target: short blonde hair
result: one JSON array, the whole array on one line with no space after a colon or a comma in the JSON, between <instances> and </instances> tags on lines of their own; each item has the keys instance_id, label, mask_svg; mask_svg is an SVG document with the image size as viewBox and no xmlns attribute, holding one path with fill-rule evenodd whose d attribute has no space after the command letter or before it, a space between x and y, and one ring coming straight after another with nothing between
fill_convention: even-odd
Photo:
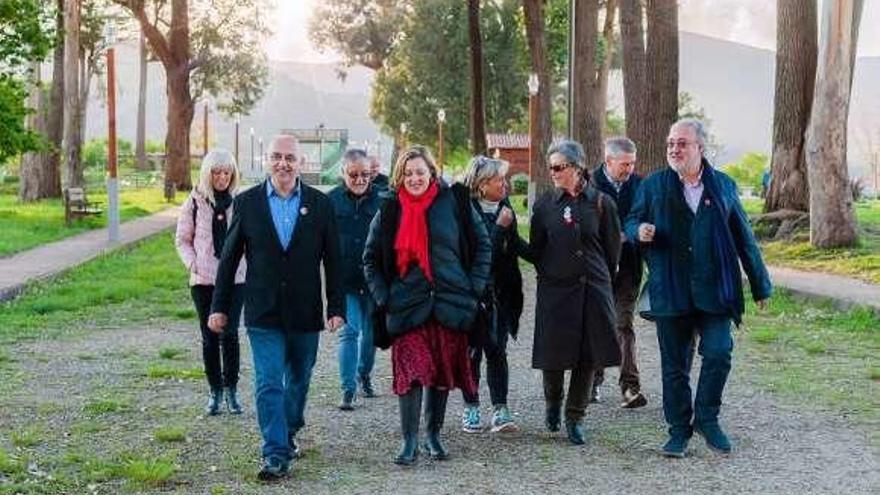
<instances>
[{"instance_id":1,"label":"short blonde hair","mask_svg":"<svg viewBox=\"0 0 880 495\"><path fill-rule=\"evenodd\" d=\"M481 188L483 184L492 179L497 175L506 176L509 166L509 162L499 159L489 158L482 155L478 155L471 159L470 163L465 175L464 184L469 187L472 198L482 198Z\"/></svg>"},{"instance_id":2,"label":"short blonde hair","mask_svg":"<svg viewBox=\"0 0 880 495\"><path fill-rule=\"evenodd\" d=\"M419 145L414 145L404 151L398 156L390 181L390 187L399 190L403 183L405 168L408 161L417 158L422 158L426 163L434 180L438 177L438 170L433 156L427 147Z\"/></svg>"},{"instance_id":3,"label":"short blonde hair","mask_svg":"<svg viewBox=\"0 0 880 495\"><path fill-rule=\"evenodd\" d=\"M235 194L239 184L240 176L237 165L233 156L230 152L224 149L213 149L206 154L202 161L200 172L199 181L195 188L196 191L206 198L211 204L215 204L214 191L212 180L212 170L219 169L225 169L230 171L231 176L228 190L231 195Z\"/></svg>"}]
</instances>

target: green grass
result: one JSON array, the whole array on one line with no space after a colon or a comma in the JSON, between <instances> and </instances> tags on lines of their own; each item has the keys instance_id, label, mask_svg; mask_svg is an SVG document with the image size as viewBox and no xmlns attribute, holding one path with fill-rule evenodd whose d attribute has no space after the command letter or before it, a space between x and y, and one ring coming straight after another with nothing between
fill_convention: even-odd
<instances>
[{"instance_id":1,"label":"green grass","mask_svg":"<svg viewBox=\"0 0 880 495\"><path fill-rule=\"evenodd\" d=\"M38 427L34 426L30 426L14 432L10 435L11 441L13 446L21 448L33 447L42 443L45 431Z\"/></svg>"},{"instance_id":2,"label":"green grass","mask_svg":"<svg viewBox=\"0 0 880 495\"><path fill-rule=\"evenodd\" d=\"M180 368L168 366L163 364L156 364L148 366L146 374L149 378L166 379L191 379L196 380L204 378L204 372L203 368L199 367Z\"/></svg>"},{"instance_id":3,"label":"green grass","mask_svg":"<svg viewBox=\"0 0 880 495\"><path fill-rule=\"evenodd\" d=\"M188 352L186 349L178 347L164 347L159 350L159 357L163 359L172 360L182 359Z\"/></svg>"},{"instance_id":4,"label":"green grass","mask_svg":"<svg viewBox=\"0 0 880 495\"><path fill-rule=\"evenodd\" d=\"M858 245L852 248L830 249L820 249L812 247L808 241L796 242L766 242L761 244L766 263L811 271L831 273L857 278L870 282L880 284L880 200L860 202L856 204L856 214L860 231L860 237ZM749 215L760 214L763 206L762 200L747 199L742 202Z\"/></svg>"},{"instance_id":5,"label":"green grass","mask_svg":"<svg viewBox=\"0 0 880 495\"><path fill-rule=\"evenodd\" d=\"M166 484L173 476L177 470L174 462L166 458L144 458L132 455L121 462L119 466L114 470L116 475L132 482L137 485L143 486L156 487Z\"/></svg>"},{"instance_id":6,"label":"green grass","mask_svg":"<svg viewBox=\"0 0 880 495\"><path fill-rule=\"evenodd\" d=\"M174 319L192 309L185 270L176 255L171 234L163 234L132 248L108 255L74 269L55 281L36 284L15 300L0 305L0 344L80 332L85 328L101 325L126 324L164 318Z\"/></svg>"},{"instance_id":7,"label":"green grass","mask_svg":"<svg viewBox=\"0 0 880 495\"><path fill-rule=\"evenodd\" d=\"M165 443L184 442L186 439L186 433L183 428L175 426L164 426L154 430L154 437L157 441Z\"/></svg>"},{"instance_id":8,"label":"green grass","mask_svg":"<svg viewBox=\"0 0 880 495\"><path fill-rule=\"evenodd\" d=\"M127 410L130 406L126 401L118 399L102 398L102 399L93 399L84 406L83 411L90 416L98 416Z\"/></svg>"},{"instance_id":9,"label":"green grass","mask_svg":"<svg viewBox=\"0 0 880 495\"><path fill-rule=\"evenodd\" d=\"M748 306L740 341L744 346L748 361L758 369L748 374L763 387L808 407L816 407L854 418L866 425L880 425L880 318L868 309L860 308L844 311L837 310L831 304L807 303L796 300L783 290L779 290L772 300L768 312L758 312L753 303ZM880 434L871 440L880 446Z\"/></svg>"},{"instance_id":10,"label":"green grass","mask_svg":"<svg viewBox=\"0 0 880 495\"><path fill-rule=\"evenodd\" d=\"M7 256L43 244L55 241L90 230L106 226L107 219L106 210L104 214L75 220L70 227L65 226L63 205L61 199L48 199L30 203L21 203L14 194L0 194L0 232L4 232L0 239L0 256ZM185 195L179 194L173 203L166 202L161 187L149 189L123 190L120 194L120 219L125 221L151 214L183 201ZM107 197L105 192L87 192L89 200L103 203L105 211L107 204Z\"/></svg>"}]
</instances>

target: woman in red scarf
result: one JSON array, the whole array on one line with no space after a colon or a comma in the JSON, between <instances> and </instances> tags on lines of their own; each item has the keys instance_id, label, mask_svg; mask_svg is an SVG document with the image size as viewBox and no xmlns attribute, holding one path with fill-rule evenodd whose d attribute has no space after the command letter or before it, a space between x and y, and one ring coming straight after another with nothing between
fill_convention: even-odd
<instances>
[{"instance_id":1,"label":"woman in red scarf","mask_svg":"<svg viewBox=\"0 0 880 495\"><path fill-rule=\"evenodd\" d=\"M439 179L433 157L424 147L414 147L401 154L394 169L390 186L397 192L391 195L373 220L364 253L364 270L369 288L391 338L394 393L399 396L403 448L395 458L396 463L406 465L414 464L418 453L418 434L423 387L426 395L425 420L427 432L424 448L432 458L444 460L449 456L439 437L443 424L449 390L458 388L475 393L476 385L468 360L468 334L476 318L479 296L485 292L491 264L491 244L482 221L466 197L460 202L454 192Z\"/></svg>"}]
</instances>

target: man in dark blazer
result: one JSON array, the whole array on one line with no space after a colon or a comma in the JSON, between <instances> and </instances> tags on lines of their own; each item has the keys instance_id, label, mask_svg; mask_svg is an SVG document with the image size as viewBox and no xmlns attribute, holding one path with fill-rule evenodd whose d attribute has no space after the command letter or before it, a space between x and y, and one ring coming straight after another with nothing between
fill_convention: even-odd
<instances>
[{"instance_id":1,"label":"man in dark blazer","mask_svg":"<svg viewBox=\"0 0 880 495\"><path fill-rule=\"evenodd\" d=\"M220 333L226 325L231 302L235 271L242 256L246 257L248 268L245 284L245 323L253 354L257 417L263 440L260 480L269 480L285 476L298 453L294 436L304 425L304 413L310 381L319 343L319 332L325 328L334 331L344 324L345 307L341 281L339 240L331 203L323 193L302 183L298 175L304 159L294 136L277 136L269 147L270 178L236 197L233 216L219 264L209 325L212 330ZM327 316L323 317L321 270L322 263L326 282Z\"/></svg>"},{"instance_id":2,"label":"man in dark blazer","mask_svg":"<svg viewBox=\"0 0 880 495\"><path fill-rule=\"evenodd\" d=\"M709 447L722 453L730 452L732 444L718 422L723 392L731 366L733 341L731 321L739 325L744 308L741 265L750 282L752 296L761 310L765 307L772 291L771 283L747 217L739 200L735 182L727 175L714 169L703 156L707 134L704 125L696 119L682 119L672 125L667 140L667 159L669 167L654 173L644 180L637 193L625 226L626 235L643 245L649 271L648 288L650 299L650 313L656 320L661 360L664 414L669 427L669 439L663 447L664 456L684 457L689 439L694 431L701 433ZM699 339L698 351L702 358L698 385L693 403L690 384L691 365L697 335Z\"/></svg>"},{"instance_id":3,"label":"man in dark blazer","mask_svg":"<svg viewBox=\"0 0 880 495\"><path fill-rule=\"evenodd\" d=\"M613 286L616 315L616 328L621 350L621 362L619 378L619 384L622 396L621 408L636 408L645 406L647 402L645 395L641 392L639 374L636 358L637 353L633 323L635 306L642 279L643 268L642 261L638 248L633 240L624 238L621 248L621 254L617 272L614 276ZM605 142L605 162L597 167L591 174L591 180L597 189L614 199L622 226L628 214L633 200L642 179L633 172L637 156L635 143L626 137L610 137ZM604 380L604 370L598 369L594 381L593 399L598 400L598 393L596 389Z\"/></svg>"}]
</instances>

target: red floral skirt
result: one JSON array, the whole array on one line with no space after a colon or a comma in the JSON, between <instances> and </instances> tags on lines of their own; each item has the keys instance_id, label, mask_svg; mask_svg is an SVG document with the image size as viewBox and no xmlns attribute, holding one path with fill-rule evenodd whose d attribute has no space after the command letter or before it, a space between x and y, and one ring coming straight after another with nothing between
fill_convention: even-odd
<instances>
[{"instance_id":1,"label":"red floral skirt","mask_svg":"<svg viewBox=\"0 0 880 495\"><path fill-rule=\"evenodd\" d=\"M398 395L405 395L415 382L422 386L449 390L459 388L470 394L475 394L477 388L468 357L468 339L465 333L447 329L433 319L423 325L407 332L392 342L393 392Z\"/></svg>"}]
</instances>

